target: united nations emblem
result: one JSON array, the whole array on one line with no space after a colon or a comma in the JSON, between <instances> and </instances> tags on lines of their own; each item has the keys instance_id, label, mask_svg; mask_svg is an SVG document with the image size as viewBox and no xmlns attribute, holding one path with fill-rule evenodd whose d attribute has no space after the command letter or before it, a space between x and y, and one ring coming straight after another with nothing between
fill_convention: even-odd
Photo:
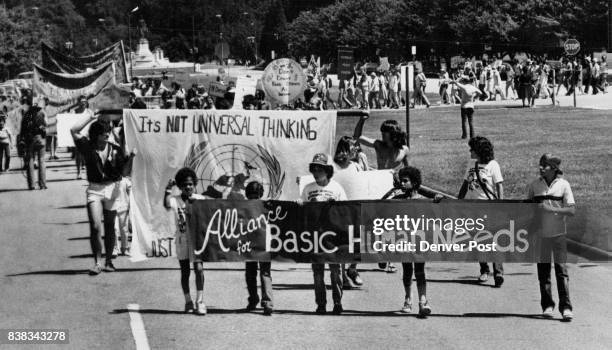
<instances>
[{"instance_id":1,"label":"united nations emblem","mask_svg":"<svg viewBox=\"0 0 612 350\"><path fill-rule=\"evenodd\" d=\"M285 179L285 174L277 158L260 145L255 148L240 144L227 144L213 148L206 142L192 145L183 165L192 168L199 177L197 192L216 198L237 199L245 199L244 190L249 182L256 181L260 182L265 189L263 199L276 199L280 197Z\"/></svg>"}]
</instances>

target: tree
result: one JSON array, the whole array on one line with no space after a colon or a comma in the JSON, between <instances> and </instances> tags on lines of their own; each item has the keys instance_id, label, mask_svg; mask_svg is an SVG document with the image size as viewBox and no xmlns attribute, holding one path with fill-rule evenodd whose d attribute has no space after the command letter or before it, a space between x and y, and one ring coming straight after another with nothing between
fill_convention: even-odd
<instances>
[{"instance_id":1,"label":"tree","mask_svg":"<svg viewBox=\"0 0 612 350\"><path fill-rule=\"evenodd\" d=\"M264 18L260 44L261 56L269 59L272 49L276 53L276 57L279 57L287 53L287 23L282 2L279 0L272 0Z\"/></svg>"}]
</instances>

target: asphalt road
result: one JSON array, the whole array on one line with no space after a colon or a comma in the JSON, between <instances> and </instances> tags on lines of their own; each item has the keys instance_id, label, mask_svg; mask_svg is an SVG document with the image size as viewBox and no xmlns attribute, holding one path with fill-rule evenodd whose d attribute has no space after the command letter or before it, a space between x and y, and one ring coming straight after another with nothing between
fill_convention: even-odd
<instances>
[{"instance_id":1,"label":"asphalt road","mask_svg":"<svg viewBox=\"0 0 612 350\"><path fill-rule=\"evenodd\" d=\"M273 264L275 314L270 317L263 316L261 308L253 313L243 312L247 297L242 264L208 263L206 269L205 301L210 314L202 316L182 314L183 296L180 288L178 264L175 258L162 258L133 264L124 256L116 260L117 272L91 277L86 272L92 265L85 206L85 180L75 180L74 163L61 153L62 159L48 163L48 191L26 191L26 179L19 170L0 175L0 238L3 242L0 257L0 328L46 328L69 329L70 345L54 345L53 348L75 348L135 349L137 344L134 336L154 349L191 348L221 349L320 348L382 349L391 348L470 349L609 349L612 339L610 331L612 300L612 266L591 263L582 259L569 267L572 300L576 319L570 323L561 322L559 313L552 320L540 318L538 283L534 264L506 264L506 284L500 289L491 288L491 283L480 285L474 281L479 268L476 263L455 264L427 263L428 295L434 313L426 319L397 313L403 302L402 273L390 274L374 270L375 266L363 264L364 289L346 291L343 301L346 312L340 316L321 316L315 314L312 273L309 265ZM0 345L0 348L25 349L42 347L23 345ZM138 331L140 318L144 332Z\"/></svg>"}]
</instances>

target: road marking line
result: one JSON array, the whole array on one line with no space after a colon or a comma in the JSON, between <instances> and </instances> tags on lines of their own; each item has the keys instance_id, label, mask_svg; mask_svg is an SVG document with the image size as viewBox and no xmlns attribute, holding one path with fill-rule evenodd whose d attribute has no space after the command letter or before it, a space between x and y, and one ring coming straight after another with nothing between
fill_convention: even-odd
<instances>
[{"instance_id":1,"label":"road marking line","mask_svg":"<svg viewBox=\"0 0 612 350\"><path fill-rule=\"evenodd\" d=\"M129 312L130 320L130 324L132 332L136 345L136 350L149 350L150 348L147 337L142 318L139 312L140 308L139 304L128 304L127 307Z\"/></svg>"}]
</instances>

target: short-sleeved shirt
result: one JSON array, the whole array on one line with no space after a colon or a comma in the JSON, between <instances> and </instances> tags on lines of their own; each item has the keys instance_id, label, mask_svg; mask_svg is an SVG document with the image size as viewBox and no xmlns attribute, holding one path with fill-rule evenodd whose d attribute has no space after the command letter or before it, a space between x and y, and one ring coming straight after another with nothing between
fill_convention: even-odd
<instances>
[{"instance_id":1,"label":"short-sleeved shirt","mask_svg":"<svg viewBox=\"0 0 612 350\"><path fill-rule=\"evenodd\" d=\"M87 178L90 183L102 183L119 181L122 176L122 170L126 160L120 147L112 143L108 142L104 151L102 152L97 151L95 147L90 141L88 137L83 136L74 140L76 148L84 156L87 172Z\"/></svg>"},{"instance_id":2,"label":"short-sleeved shirt","mask_svg":"<svg viewBox=\"0 0 612 350\"><path fill-rule=\"evenodd\" d=\"M0 130L0 144L6 144L10 143L10 140L12 136L9 130L5 127L1 129Z\"/></svg>"},{"instance_id":3,"label":"short-sleeved shirt","mask_svg":"<svg viewBox=\"0 0 612 350\"><path fill-rule=\"evenodd\" d=\"M478 169L475 168L476 163L472 163L466 172L464 179L468 184L468 188L465 199L480 199L482 200L493 199L497 196L495 187L495 185L504 181L501 172L500 167L497 161L491 160L488 164L482 164L478 163ZM483 189L477 176L476 171L478 171L482 183L488 191L489 196L485 193L485 189Z\"/></svg>"},{"instance_id":4,"label":"short-sleeved shirt","mask_svg":"<svg viewBox=\"0 0 612 350\"><path fill-rule=\"evenodd\" d=\"M330 180L326 186L320 186L315 182L310 183L306 185L302 192L301 197L302 201L307 202L323 202L332 200L336 201L347 200L347 197L344 190L340 184L333 180Z\"/></svg>"},{"instance_id":5,"label":"short-sleeved shirt","mask_svg":"<svg viewBox=\"0 0 612 350\"><path fill-rule=\"evenodd\" d=\"M175 236L175 241L177 252L177 258L180 260L185 260L194 261L194 244L195 240L191 236L188 228L187 219L187 205L180 195L176 195L169 198L170 209L173 214L176 227ZM199 200L208 199L205 196L197 194L193 194L190 199Z\"/></svg>"},{"instance_id":6,"label":"short-sleeved shirt","mask_svg":"<svg viewBox=\"0 0 612 350\"><path fill-rule=\"evenodd\" d=\"M560 177L555 178L549 187L544 178L540 177L531 183L527 188L528 198L541 202L545 202L555 208L561 208L575 205L575 201L573 195L570 185L567 180ZM545 212L542 217L542 237L552 237L566 234L566 223L565 215L558 215L557 213Z\"/></svg>"},{"instance_id":7,"label":"short-sleeved shirt","mask_svg":"<svg viewBox=\"0 0 612 350\"><path fill-rule=\"evenodd\" d=\"M380 140L376 140L373 145L374 147L377 159L377 165L379 170L386 169L397 169L406 165L408 165L408 156L409 148L405 145L400 149L391 148L387 146Z\"/></svg>"},{"instance_id":8,"label":"short-sleeved shirt","mask_svg":"<svg viewBox=\"0 0 612 350\"><path fill-rule=\"evenodd\" d=\"M461 108L474 108L474 95L478 90L477 88L470 84L463 84L457 83L456 85L459 90L461 101Z\"/></svg>"}]
</instances>

